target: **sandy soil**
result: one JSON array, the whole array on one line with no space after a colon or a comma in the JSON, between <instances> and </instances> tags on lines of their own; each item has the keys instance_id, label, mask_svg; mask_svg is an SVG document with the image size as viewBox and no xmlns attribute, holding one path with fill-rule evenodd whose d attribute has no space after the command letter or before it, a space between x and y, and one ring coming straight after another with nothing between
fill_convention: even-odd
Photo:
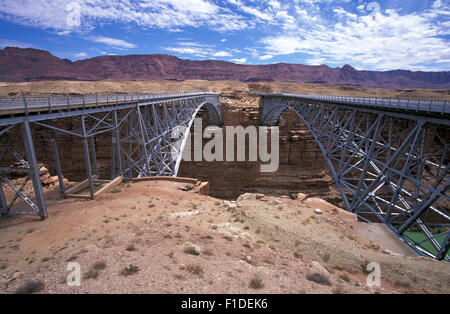
<instances>
[{"instance_id":1,"label":"sandy soil","mask_svg":"<svg viewBox=\"0 0 450 314\"><path fill-rule=\"evenodd\" d=\"M50 81L36 82L14 83L0 82L0 96L34 95L53 94L126 93L150 93L206 91L217 92L245 91L249 90L249 84L241 82L227 81L212 81L190 80L181 82L173 81L118 81L106 80L93 82L77 81ZM396 98L447 100L450 100L450 90L424 90L418 89L402 90L370 89L354 87L335 86L314 84L306 84L283 82L273 82L269 83L256 83L265 88L270 85L270 91L278 93L279 92L299 94L320 94L365 97Z\"/></svg>"},{"instance_id":2,"label":"sandy soil","mask_svg":"<svg viewBox=\"0 0 450 314\"><path fill-rule=\"evenodd\" d=\"M180 190L187 184L161 181L123 184L117 190L90 201L58 200L54 197L49 202L49 218L44 221L31 217L12 217L0 220L0 293L14 293L31 280L39 282L39 293L424 293L450 293L450 264L419 257L387 254L382 244L370 240L359 232L368 225L357 222L354 216L319 199L293 200L287 197L254 199L238 202L237 209L231 209L224 201ZM381 288L369 288L366 284L366 265L374 261L381 265ZM69 287L66 282L68 262L77 262L81 267L82 278L80 287ZM125 267L138 266L138 271L128 276L121 273ZM325 280L312 281L307 279L314 273L320 273ZM315 214L315 208L321 208L322 214Z\"/></svg>"}]
</instances>

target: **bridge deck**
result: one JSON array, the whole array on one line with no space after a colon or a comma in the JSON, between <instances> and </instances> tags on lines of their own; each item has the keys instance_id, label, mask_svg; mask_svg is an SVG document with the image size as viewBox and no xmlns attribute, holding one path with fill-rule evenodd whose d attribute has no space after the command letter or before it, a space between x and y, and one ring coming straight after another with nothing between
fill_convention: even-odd
<instances>
[{"instance_id":1,"label":"bridge deck","mask_svg":"<svg viewBox=\"0 0 450 314\"><path fill-rule=\"evenodd\" d=\"M213 93L174 93L172 94L115 94L99 95L95 94L89 95L66 95L44 97L40 96L16 97L0 97L0 116L15 115L25 115L30 113L43 112L49 112L63 110L85 109L101 107L105 107L113 105L122 105L166 100L173 100L179 98L183 98L204 95L208 95Z\"/></svg>"},{"instance_id":2,"label":"bridge deck","mask_svg":"<svg viewBox=\"0 0 450 314\"><path fill-rule=\"evenodd\" d=\"M427 113L450 114L450 101L421 100L407 99L381 98L373 98L353 97L339 96L317 95L279 94L272 94L258 93L265 96L274 97L286 97L316 102L329 103L371 108L377 108L390 110Z\"/></svg>"}]
</instances>

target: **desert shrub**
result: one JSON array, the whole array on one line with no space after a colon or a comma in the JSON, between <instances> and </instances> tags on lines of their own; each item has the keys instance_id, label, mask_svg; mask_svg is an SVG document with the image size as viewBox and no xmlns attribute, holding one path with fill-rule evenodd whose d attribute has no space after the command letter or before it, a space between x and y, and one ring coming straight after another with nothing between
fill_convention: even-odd
<instances>
[{"instance_id":1,"label":"desert shrub","mask_svg":"<svg viewBox=\"0 0 450 314\"><path fill-rule=\"evenodd\" d=\"M345 294L345 290L342 286L338 286L333 290L333 294Z\"/></svg>"},{"instance_id":2,"label":"desert shrub","mask_svg":"<svg viewBox=\"0 0 450 314\"><path fill-rule=\"evenodd\" d=\"M106 268L106 262L104 261L99 261L95 263L92 267L94 269L98 270L102 270Z\"/></svg>"},{"instance_id":3,"label":"desert shrub","mask_svg":"<svg viewBox=\"0 0 450 314\"><path fill-rule=\"evenodd\" d=\"M329 279L326 275L319 273L313 272L315 273L309 273L306 277L307 280L312 281L319 284L324 285L330 286L332 285Z\"/></svg>"},{"instance_id":4,"label":"desert shrub","mask_svg":"<svg viewBox=\"0 0 450 314\"><path fill-rule=\"evenodd\" d=\"M131 264L130 263L129 267L126 267L121 270L120 274L124 276L129 276L136 273L140 271L139 267Z\"/></svg>"},{"instance_id":5,"label":"desert shrub","mask_svg":"<svg viewBox=\"0 0 450 314\"><path fill-rule=\"evenodd\" d=\"M253 289L262 289L264 286L263 280L260 278L256 276L250 280L249 287Z\"/></svg>"},{"instance_id":6,"label":"desert shrub","mask_svg":"<svg viewBox=\"0 0 450 314\"><path fill-rule=\"evenodd\" d=\"M85 273L84 278L87 279L94 279L98 277L99 273L99 271L97 269L91 268Z\"/></svg>"},{"instance_id":7,"label":"desert shrub","mask_svg":"<svg viewBox=\"0 0 450 314\"><path fill-rule=\"evenodd\" d=\"M201 276L202 275L204 271L202 267L199 265L188 265L186 268L190 273Z\"/></svg>"},{"instance_id":8,"label":"desert shrub","mask_svg":"<svg viewBox=\"0 0 450 314\"><path fill-rule=\"evenodd\" d=\"M45 284L43 282L39 281L35 281L31 280L26 282L22 285L16 290L16 294L28 294L35 293L41 291L45 288Z\"/></svg>"},{"instance_id":9,"label":"desert shrub","mask_svg":"<svg viewBox=\"0 0 450 314\"><path fill-rule=\"evenodd\" d=\"M135 248L134 244L129 244L126 248L127 251L131 252L136 250L136 246Z\"/></svg>"},{"instance_id":10,"label":"desert shrub","mask_svg":"<svg viewBox=\"0 0 450 314\"><path fill-rule=\"evenodd\" d=\"M350 279L348 275L346 274L342 274L344 275L340 275L339 278L340 278L344 281L346 282L350 282Z\"/></svg>"},{"instance_id":11,"label":"desert shrub","mask_svg":"<svg viewBox=\"0 0 450 314\"><path fill-rule=\"evenodd\" d=\"M190 246L191 247L187 247L184 249L184 253L189 254L196 256L200 255L200 254L194 247Z\"/></svg>"}]
</instances>

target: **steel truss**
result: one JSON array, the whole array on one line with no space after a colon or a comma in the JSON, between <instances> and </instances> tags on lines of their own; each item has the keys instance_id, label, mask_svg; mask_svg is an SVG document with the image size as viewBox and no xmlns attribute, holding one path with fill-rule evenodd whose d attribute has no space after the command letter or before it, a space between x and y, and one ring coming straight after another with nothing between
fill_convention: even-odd
<instances>
[{"instance_id":1,"label":"steel truss","mask_svg":"<svg viewBox=\"0 0 450 314\"><path fill-rule=\"evenodd\" d=\"M284 111L291 109L303 120L312 133L324 155L348 211L355 213L363 221L384 223L417 252L421 255L449 261L450 233L450 197L449 193L450 139L448 113L422 112L376 107L356 106L351 103L326 101L309 97L305 99L299 96L265 94L261 124L268 126L278 125L279 118Z\"/></svg>"},{"instance_id":2,"label":"steel truss","mask_svg":"<svg viewBox=\"0 0 450 314\"><path fill-rule=\"evenodd\" d=\"M0 119L0 213L4 216L20 214L38 216L44 219L48 217L38 166L32 132L32 125L34 133L49 132L51 146L59 182L60 193L65 196L65 189L57 135L69 135L82 140L86 170L89 186L90 196L94 197L95 187L95 176L99 174L96 152L96 141L99 137L110 136L112 141L111 170L112 177L124 176L128 181L134 177L157 176L176 176L182 156L182 143L186 141L189 134L189 128L200 109L206 109L209 125L222 126L219 95L208 93L191 93L189 94L154 95L134 95L83 97L76 98L71 102L67 97L67 105L61 105L61 98L34 98L32 107L24 97L22 108L17 102L13 102L14 112L8 112L7 99L1 99L2 109ZM13 207L19 197L29 207L30 211L16 211ZM33 197L28 196L24 191L27 183L31 178L33 185ZM14 192L14 198L7 203L4 191L5 186ZM18 174L24 179L19 186L11 181L11 174ZM25 151L25 159L20 155L19 151ZM19 147L20 137L24 145ZM15 164L15 168L10 164L11 159ZM69 124L65 119L71 119ZM173 136L175 129L177 137Z\"/></svg>"}]
</instances>

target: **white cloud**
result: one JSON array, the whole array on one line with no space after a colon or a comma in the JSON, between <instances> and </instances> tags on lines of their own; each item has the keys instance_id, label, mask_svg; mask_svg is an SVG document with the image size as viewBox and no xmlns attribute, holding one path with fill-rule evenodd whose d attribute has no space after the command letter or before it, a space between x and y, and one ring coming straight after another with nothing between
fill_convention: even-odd
<instances>
[{"instance_id":1,"label":"white cloud","mask_svg":"<svg viewBox=\"0 0 450 314\"><path fill-rule=\"evenodd\" d=\"M137 46L137 45L127 42L121 39L117 39L108 37L100 36L96 36L98 37L88 37L87 39L94 42L98 43L102 43L116 48L129 49L138 47Z\"/></svg>"},{"instance_id":2,"label":"white cloud","mask_svg":"<svg viewBox=\"0 0 450 314\"><path fill-rule=\"evenodd\" d=\"M214 52L213 57L230 57L233 55L229 52L225 51L219 51L215 53Z\"/></svg>"},{"instance_id":3,"label":"white cloud","mask_svg":"<svg viewBox=\"0 0 450 314\"><path fill-rule=\"evenodd\" d=\"M163 49L167 51L176 53L181 54L188 54L193 55L198 57L209 58L217 58L232 57L232 52L223 50L217 51L215 50L215 46L211 45L194 42L188 41L179 41L176 46L170 47L164 47Z\"/></svg>"},{"instance_id":4,"label":"white cloud","mask_svg":"<svg viewBox=\"0 0 450 314\"><path fill-rule=\"evenodd\" d=\"M442 2L441 0L437 0L433 3L432 7L436 9L441 7L442 6Z\"/></svg>"},{"instance_id":5,"label":"white cloud","mask_svg":"<svg viewBox=\"0 0 450 314\"><path fill-rule=\"evenodd\" d=\"M259 59L260 60L268 60L273 58L273 55L262 55L264 56L260 56Z\"/></svg>"},{"instance_id":6,"label":"white cloud","mask_svg":"<svg viewBox=\"0 0 450 314\"><path fill-rule=\"evenodd\" d=\"M250 25L243 18L231 11L221 7L208 0L138 0L134 1L124 0L81 0L77 1L71 0L0 0L0 17L20 24L54 30L64 34L74 31L85 32L93 29L100 22L110 22L133 23L139 26L155 28L161 28L176 31L183 27L200 27L205 26L209 28L224 31L245 29Z\"/></svg>"},{"instance_id":7,"label":"white cloud","mask_svg":"<svg viewBox=\"0 0 450 314\"><path fill-rule=\"evenodd\" d=\"M181 54L190 54L200 56L206 56L209 54L205 53L205 51L204 49L196 47L166 47L165 50L171 52L173 52Z\"/></svg>"},{"instance_id":8,"label":"white cloud","mask_svg":"<svg viewBox=\"0 0 450 314\"><path fill-rule=\"evenodd\" d=\"M237 59L231 59L229 60L235 63L243 64L246 63L247 59L248 58L241 58Z\"/></svg>"},{"instance_id":9,"label":"white cloud","mask_svg":"<svg viewBox=\"0 0 450 314\"><path fill-rule=\"evenodd\" d=\"M266 22L272 22L273 20L273 16L265 10L263 10L259 8L249 6L243 3L242 1L238 0L228 0L228 2L236 6L238 10L246 13L247 14L252 15L258 19L259 19Z\"/></svg>"},{"instance_id":10,"label":"white cloud","mask_svg":"<svg viewBox=\"0 0 450 314\"><path fill-rule=\"evenodd\" d=\"M81 58L79 59L83 58L87 58L88 57L87 53L83 52L78 53L74 54L75 59L76 58Z\"/></svg>"},{"instance_id":11,"label":"white cloud","mask_svg":"<svg viewBox=\"0 0 450 314\"><path fill-rule=\"evenodd\" d=\"M402 15L393 10L386 10L384 14L380 12L375 15L356 15L338 7L333 10L337 19L335 24L316 23L307 27L299 26L292 30L286 30L276 35L269 36L261 40L268 55L287 55L296 53L307 54L306 63L310 64L318 62L332 64L350 63L357 67L380 70L386 70L403 68L414 70L442 70L442 68L430 65L439 62L441 66L450 67L450 44L440 35L449 33L449 26L444 23L438 24L434 20L437 15L449 14L436 9L427 10L421 13L414 13Z\"/></svg>"},{"instance_id":12,"label":"white cloud","mask_svg":"<svg viewBox=\"0 0 450 314\"><path fill-rule=\"evenodd\" d=\"M189 54L194 55L200 57L206 57L211 55L215 52L213 48L215 48L213 46L189 41L179 41L176 46L170 47L164 47L163 49L167 51L176 53L181 54Z\"/></svg>"},{"instance_id":13,"label":"white cloud","mask_svg":"<svg viewBox=\"0 0 450 314\"><path fill-rule=\"evenodd\" d=\"M27 48L35 48L35 46L29 43L19 41L8 39L0 39L0 48L8 47Z\"/></svg>"}]
</instances>

